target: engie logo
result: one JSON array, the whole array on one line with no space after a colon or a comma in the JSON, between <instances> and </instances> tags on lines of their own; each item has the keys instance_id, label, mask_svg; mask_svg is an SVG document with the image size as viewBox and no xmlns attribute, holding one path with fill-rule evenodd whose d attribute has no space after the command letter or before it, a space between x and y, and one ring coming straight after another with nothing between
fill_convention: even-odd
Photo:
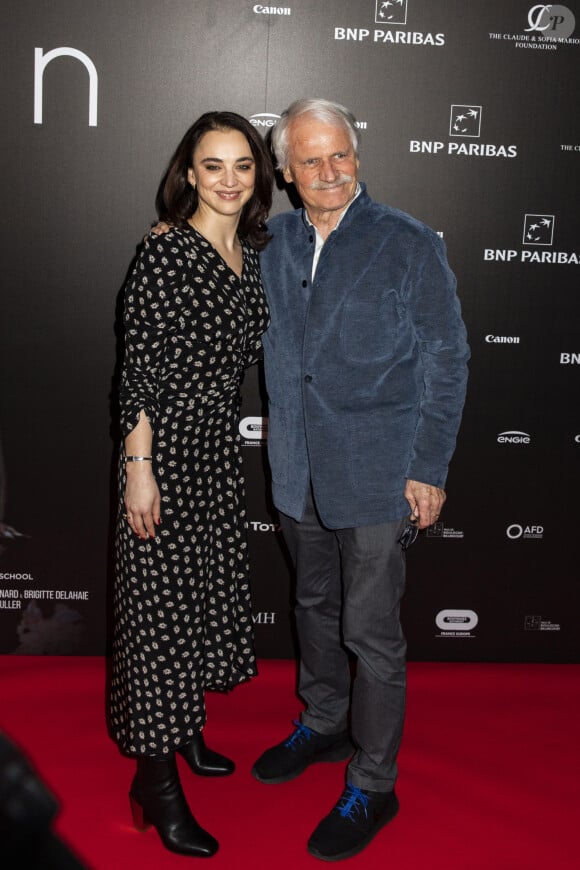
<instances>
[{"instance_id":1,"label":"engie logo","mask_svg":"<svg viewBox=\"0 0 580 870\"><path fill-rule=\"evenodd\" d=\"M530 539L539 539L543 538L544 528L540 525L533 525L523 526L519 524L513 524L507 527L506 532L507 537L511 540Z\"/></svg>"},{"instance_id":2,"label":"engie logo","mask_svg":"<svg viewBox=\"0 0 580 870\"><path fill-rule=\"evenodd\" d=\"M281 116L273 113L256 113L249 117L250 123L255 127L261 129L268 129L274 127Z\"/></svg>"},{"instance_id":3,"label":"engie logo","mask_svg":"<svg viewBox=\"0 0 580 870\"><path fill-rule=\"evenodd\" d=\"M453 156L463 156L481 158L517 158L517 145L499 145L490 143L457 141L463 139L479 139L481 135L482 116L483 110L482 106L469 104L452 104L450 112L449 133L450 141L430 140L410 140L410 153L436 156L442 154Z\"/></svg>"},{"instance_id":4,"label":"engie logo","mask_svg":"<svg viewBox=\"0 0 580 870\"><path fill-rule=\"evenodd\" d=\"M244 446L259 446L266 442L268 433L268 418L264 417L244 417L239 424L239 431L241 436L244 440Z\"/></svg>"},{"instance_id":5,"label":"engie logo","mask_svg":"<svg viewBox=\"0 0 580 870\"><path fill-rule=\"evenodd\" d=\"M530 435L527 433L514 430L501 432L497 437L497 442L501 444L530 444L531 440Z\"/></svg>"}]
</instances>

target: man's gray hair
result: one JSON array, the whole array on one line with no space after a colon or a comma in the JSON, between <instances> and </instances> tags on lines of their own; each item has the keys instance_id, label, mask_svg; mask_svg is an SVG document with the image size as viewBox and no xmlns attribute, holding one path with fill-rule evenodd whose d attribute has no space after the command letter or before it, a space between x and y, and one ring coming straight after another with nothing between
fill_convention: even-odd
<instances>
[{"instance_id":1,"label":"man's gray hair","mask_svg":"<svg viewBox=\"0 0 580 870\"><path fill-rule=\"evenodd\" d=\"M349 135L355 154L358 158L360 136L354 115L345 107L337 103L322 99L314 98L296 100L284 111L272 131L271 143L276 160L278 169L283 171L289 167L289 156L288 129L291 122L299 116L307 113L312 115L317 120L331 125L343 127Z\"/></svg>"}]
</instances>

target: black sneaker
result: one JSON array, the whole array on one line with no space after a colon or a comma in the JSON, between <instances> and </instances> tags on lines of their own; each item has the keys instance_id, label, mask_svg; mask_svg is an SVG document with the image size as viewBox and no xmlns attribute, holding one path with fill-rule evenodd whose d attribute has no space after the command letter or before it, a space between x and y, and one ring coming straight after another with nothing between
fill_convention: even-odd
<instances>
[{"instance_id":1,"label":"black sneaker","mask_svg":"<svg viewBox=\"0 0 580 870\"><path fill-rule=\"evenodd\" d=\"M288 739L264 752L256 762L251 772L254 777L261 782L271 784L286 782L296 777L310 765L318 762L343 761L350 757L354 750L346 731L328 735L318 733L295 720L296 729Z\"/></svg>"},{"instance_id":2,"label":"black sneaker","mask_svg":"<svg viewBox=\"0 0 580 870\"><path fill-rule=\"evenodd\" d=\"M348 783L346 788L338 802L329 815L321 821L309 839L307 848L311 855L324 861L336 861L351 857L359 853L368 845L379 830L394 818L399 808L399 802L394 792L376 792L359 789Z\"/></svg>"}]
</instances>

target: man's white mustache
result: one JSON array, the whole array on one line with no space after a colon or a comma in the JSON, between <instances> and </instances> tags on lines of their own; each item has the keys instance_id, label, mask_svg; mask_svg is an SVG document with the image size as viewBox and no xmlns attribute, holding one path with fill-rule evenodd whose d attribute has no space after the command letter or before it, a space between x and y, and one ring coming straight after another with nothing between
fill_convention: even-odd
<instances>
[{"instance_id":1,"label":"man's white mustache","mask_svg":"<svg viewBox=\"0 0 580 870\"><path fill-rule=\"evenodd\" d=\"M331 182L326 182L319 180L312 183L309 187L310 190L322 190L334 188L334 187L354 182L354 177L342 173L337 179Z\"/></svg>"}]
</instances>

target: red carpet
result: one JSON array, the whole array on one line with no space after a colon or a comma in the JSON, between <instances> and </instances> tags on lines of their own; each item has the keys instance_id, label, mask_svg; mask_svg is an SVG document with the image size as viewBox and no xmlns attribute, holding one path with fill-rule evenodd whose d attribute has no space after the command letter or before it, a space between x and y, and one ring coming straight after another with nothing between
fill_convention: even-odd
<instances>
[{"instance_id":1,"label":"red carpet","mask_svg":"<svg viewBox=\"0 0 580 870\"><path fill-rule=\"evenodd\" d=\"M580 730L580 665L537 665L417 664L410 664L407 724L400 760L400 814L360 856L341 863L344 867L398 870L534 870L538 868L577 868L580 864L577 830L580 819L580 767L578 745ZM101 658L1 657L2 697L0 728L18 744L62 803L56 829L89 868L105 870L160 870L199 865L201 861L172 855L165 851L153 829L141 835L132 829L127 794L133 764L121 757L107 736L105 726L105 661ZM255 782L248 771L262 749L289 734L300 707L293 694L294 666L290 662L262 661L259 678L226 696L212 694L208 699L207 743L234 756L239 770L227 780L203 780L181 767L186 793L197 819L221 841L218 855L200 865L222 870L291 870L326 866L306 853L305 842L322 815L329 810L342 789L343 764L316 765L290 784L267 786Z\"/></svg>"}]
</instances>

